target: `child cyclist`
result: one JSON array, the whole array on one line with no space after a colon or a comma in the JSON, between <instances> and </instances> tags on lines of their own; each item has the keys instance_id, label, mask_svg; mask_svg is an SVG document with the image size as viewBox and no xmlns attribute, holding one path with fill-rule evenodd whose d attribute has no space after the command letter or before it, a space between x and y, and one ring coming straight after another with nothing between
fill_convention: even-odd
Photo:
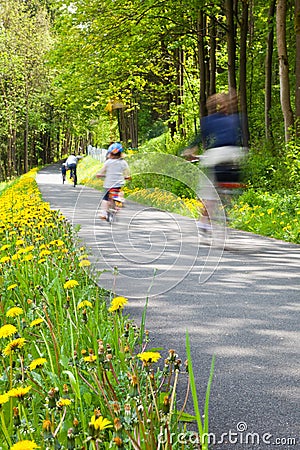
<instances>
[{"instance_id":1,"label":"child cyclist","mask_svg":"<svg viewBox=\"0 0 300 450\"><path fill-rule=\"evenodd\" d=\"M109 146L107 154L107 158L101 170L96 175L97 178L105 177L104 184L105 194L102 201L101 205L100 218L106 221L107 217L107 212L109 196L110 190L114 189L114 192L120 192L122 187L125 183L125 179L130 178L130 174L129 167L127 163L122 157L123 147L119 142L115 142ZM122 201L121 197L119 201Z\"/></svg>"}]
</instances>

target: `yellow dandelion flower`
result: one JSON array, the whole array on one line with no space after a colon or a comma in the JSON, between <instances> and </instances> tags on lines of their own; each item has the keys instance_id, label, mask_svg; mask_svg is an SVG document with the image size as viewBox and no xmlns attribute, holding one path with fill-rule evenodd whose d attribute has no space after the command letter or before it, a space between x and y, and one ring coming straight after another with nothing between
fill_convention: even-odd
<instances>
[{"instance_id":1,"label":"yellow dandelion flower","mask_svg":"<svg viewBox=\"0 0 300 450\"><path fill-rule=\"evenodd\" d=\"M9 400L9 396L6 392L5 394L0 394L0 405L1 405L8 402Z\"/></svg>"},{"instance_id":2,"label":"yellow dandelion flower","mask_svg":"<svg viewBox=\"0 0 300 450\"><path fill-rule=\"evenodd\" d=\"M83 259L81 262L80 260L79 267L89 267L91 264L92 263L88 260Z\"/></svg>"},{"instance_id":3,"label":"yellow dandelion flower","mask_svg":"<svg viewBox=\"0 0 300 450\"><path fill-rule=\"evenodd\" d=\"M74 288L74 287L79 285L79 283L75 280L68 280L64 285L64 289L70 289Z\"/></svg>"},{"instance_id":4,"label":"yellow dandelion flower","mask_svg":"<svg viewBox=\"0 0 300 450\"><path fill-rule=\"evenodd\" d=\"M46 262L46 259L44 258L42 258L38 260L38 264L42 264L42 263Z\"/></svg>"},{"instance_id":5,"label":"yellow dandelion flower","mask_svg":"<svg viewBox=\"0 0 300 450\"><path fill-rule=\"evenodd\" d=\"M57 406L60 407L69 406L71 404L71 400L66 398L60 398L57 402Z\"/></svg>"},{"instance_id":6,"label":"yellow dandelion flower","mask_svg":"<svg viewBox=\"0 0 300 450\"><path fill-rule=\"evenodd\" d=\"M39 325L45 321L41 318L38 318L34 320L30 323L30 327L33 327Z\"/></svg>"},{"instance_id":7,"label":"yellow dandelion flower","mask_svg":"<svg viewBox=\"0 0 300 450\"><path fill-rule=\"evenodd\" d=\"M14 254L12 257L12 261L15 261L19 259L21 257L17 254Z\"/></svg>"},{"instance_id":8,"label":"yellow dandelion flower","mask_svg":"<svg viewBox=\"0 0 300 450\"><path fill-rule=\"evenodd\" d=\"M28 262L26 261L31 261L33 259L33 255L30 253L26 255L25 254L23 261Z\"/></svg>"},{"instance_id":9,"label":"yellow dandelion flower","mask_svg":"<svg viewBox=\"0 0 300 450\"><path fill-rule=\"evenodd\" d=\"M19 398L21 399L31 390L32 386L28 386L24 388L23 387L15 388L14 388L7 392L10 397Z\"/></svg>"},{"instance_id":10,"label":"yellow dandelion flower","mask_svg":"<svg viewBox=\"0 0 300 450\"><path fill-rule=\"evenodd\" d=\"M150 352L144 352L137 354L137 357L142 361L145 363L150 363L157 362L161 357L160 353L158 352L154 352L148 351Z\"/></svg>"},{"instance_id":11,"label":"yellow dandelion flower","mask_svg":"<svg viewBox=\"0 0 300 450\"><path fill-rule=\"evenodd\" d=\"M51 254L51 251L50 251L46 249L41 251L39 256L41 257L46 256Z\"/></svg>"},{"instance_id":12,"label":"yellow dandelion flower","mask_svg":"<svg viewBox=\"0 0 300 450\"><path fill-rule=\"evenodd\" d=\"M110 309L109 307L109 312L113 312L118 310L122 310L124 307L126 303L127 305L128 300L127 298L120 296L121 297L116 297L112 299Z\"/></svg>"},{"instance_id":13,"label":"yellow dandelion flower","mask_svg":"<svg viewBox=\"0 0 300 450\"><path fill-rule=\"evenodd\" d=\"M16 327L15 326L10 324L5 324L7 325L3 325L0 329L0 338L7 337L8 337L14 334L18 331Z\"/></svg>"},{"instance_id":14,"label":"yellow dandelion flower","mask_svg":"<svg viewBox=\"0 0 300 450\"><path fill-rule=\"evenodd\" d=\"M86 254L81 255L79 256L79 260L88 259L88 255Z\"/></svg>"},{"instance_id":15,"label":"yellow dandelion flower","mask_svg":"<svg viewBox=\"0 0 300 450\"><path fill-rule=\"evenodd\" d=\"M32 244L31 246L27 246L24 250L25 253L30 253L34 248L34 247Z\"/></svg>"},{"instance_id":16,"label":"yellow dandelion flower","mask_svg":"<svg viewBox=\"0 0 300 450\"><path fill-rule=\"evenodd\" d=\"M13 307L9 309L6 314L6 317L16 317L23 314L24 312L22 308L18 307Z\"/></svg>"},{"instance_id":17,"label":"yellow dandelion flower","mask_svg":"<svg viewBox=\"0 0 300 450\"><path fill-rule=\"evenodd\" d=\"M19 246L24 244L24 240L21 239L17 239L16 242L16 246Z\"/></svg>"},{"instance_id":18,"label":"yellow dandelion flower","mask_svg":"<svg viewBox=\"0 0 300 450\"><path fill-rule=\"evenodd\" d=\"M36 369L36 368L40 368L48 361L44 358L38 358L34 360L30 363L29 367L30 371L32 371Z\"/></svg>"},{"instance_id":19,"label":"yellow dandelion flower","mask_svg":"<svg viewBox=\"0 0 300 450\"><path fill-rule=\"evenodd\" d=\"M24 440L23 440L16 443L11 447L10 446L10 450L34 450L38 448L40 448L34 441Z\"/></svg>"},{"instance_id":20,"label":"yellow dandelion flower","mask_svg":"<svg viewBox=\"0 0 300 450\"><path fill-rule=\"evenodd\" d=\"M8 292L9 291L14 289L18 286L15 282L15 284L13 284L7 287Z\"/></svg>"},{"instance_id":21,"label":"yellow dandelion flower","mask_svg":"<svg viewBox=\"0 0 300 450\"><path fill-rule=\"evenodd\" d=\"M59 239L56 241L56 245L59 247L64 246L65 245L64 241L63 241Z\"/></svg>"},{"instance_id":22,"label":"yellow dandelion flower","mask_svg":"<svg viewBox=\"0 0 300 450\"><path fill-rule=\"evenodd\" d=\"M84 357L84 361L87 362L93 362L97 359L96 355L90 355L86 357Z\"/></svg>"},{"instance_id":23,"label":"yellow dandelion flower","mask_svg":"<svg viewBox=\"0 0 300 450\"><path fill-rule=\"evenodd\" d=\"M11 245L9 244L4 244L0 249L2 251L4 251L10 248Z\"/></svg>"},{"instance_id":24,"label":"yellow dandelion flower","mask_svg":"<svg viewBox=\"0 0 300 450\"><path fill-rule=\"evenodd\" d=\"M100 430L100 431L104 430L108 428L112 428L113 426L110 420L107 419L102 416L100 416L96 418L94 414L91 418L90 424L93 426L95 430Z\"/></svg>"},{"instance_id":25,"label":"yellow dandelion flower","mask_svg":"<svg viewBox=\"0 0 300 450\"><path fill-rule=\"evenodd\" d=\"M92 307L93 306L91 302L87 300L83 300L85 301L80 302L77 307L79 309L80 309L87 306L90 307Z\"/></svg>"},{"instance_id":26,"label":"yellow dandelion flower","mask_svg":"<svg viewBox=\"0 0 300 450\"><path fill-rule=\"evenodd\" d=\"M10 258L7 256L5 256L0 259L0 263L6 263L10 261Z\"/></svg>"},{"instance_id":27,"label":"yellow dandelion flower","mask_svg":"<svg viewBox=\"0 0 300 450\"><path fill-rule=\"evenodd\" d=\"M2 353L3 353L3 356L7 356L11 354L14 351L20 349L24 346L25 342L25 338L19 338L12 340L4 349Z\"/></svg>"}]
</instances>

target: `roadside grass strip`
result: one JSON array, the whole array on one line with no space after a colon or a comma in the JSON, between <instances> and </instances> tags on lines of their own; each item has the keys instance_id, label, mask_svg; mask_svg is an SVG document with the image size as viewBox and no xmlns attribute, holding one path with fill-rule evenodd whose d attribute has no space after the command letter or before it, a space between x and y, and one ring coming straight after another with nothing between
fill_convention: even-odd
<instances>
[{"instance_id":1,"label":"roadside grass strip","mask_svg":"<svg viewBox=\"0 0 300 450\"><path fill-rule=\"evenodd\" d=\"M35 169L16 181L0 195L0 318L0 359L2 366L0 381L0 446L2 450L65 449L82 449L89 450L117 448L128 449L156 449L194 448L194 442L188 440L187 422L192 422L195 418L184 411L185 403L180 411L177 410L177 389L179 384L189 385L189 373L174 349L163 354L163 349L151 349L149 335L145 328L139 329L126 313L128 299L100 289L94 281L87 249L81 247L72 228L60 212L51 210L48 203L43 202L35 181ZM184 435L187 443L182 444Z\"/></svg>"}]
</instances>

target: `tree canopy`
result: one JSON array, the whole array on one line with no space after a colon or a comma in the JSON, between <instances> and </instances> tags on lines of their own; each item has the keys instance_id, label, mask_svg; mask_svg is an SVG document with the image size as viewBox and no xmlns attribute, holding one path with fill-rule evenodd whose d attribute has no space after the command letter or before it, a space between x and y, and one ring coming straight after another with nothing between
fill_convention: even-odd
<instances>
[{"instance_id":1,"label":"tree canopy","mask_svg":"<svg viewBox=\"0 0 300 450\"><path fill-rule=\"evenodd\" d=\"M277 152L297 129L300 107L299 72L300 49L299 0L258 0L218 0L212 3L206 0L183 0L176 2L169 0L78 0L71 1L52 0L0 0L1 85L0 146L3 178L21 172L38 163L46 163L88 143L103 145L120 138L128 146L137 147L146 139L167 130L172 138L188 139L198 130L201 117L206 114L206 99L213 93L235 89L239 96L240 109L246 118L245 129L247 140L252 148L259 147L265 140Z\"/></svg>"}]
</instances>

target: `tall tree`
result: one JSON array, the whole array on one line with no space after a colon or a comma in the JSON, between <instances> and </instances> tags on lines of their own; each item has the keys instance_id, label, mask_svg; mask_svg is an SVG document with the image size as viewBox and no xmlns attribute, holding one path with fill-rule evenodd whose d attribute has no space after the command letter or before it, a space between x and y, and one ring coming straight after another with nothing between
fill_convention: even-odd
<instances>
[{"instance_id":1,"label":"tall tree","mask_svg":"<svg viewBox=\"0 0 300 450\"><path fill-rule=\"evenodd\" d=\"M236 82L236 30L234 16L235 18L235 8L237 0L225 0L225 7L227 30L226 34L227 36L227 41L228 63L228 82L229 90L236 90L237 87Z\"/></svg>"},{"instance_id":2,"label":"tall tree","mask_svg":"<svg viewBox=\"0 0 300 450\"><path fill-rule=\"evenodd\" d=\"M277 43L279 63L280 91L281 106L284 119L285 139L286 143L290 138L290 128L293 124L293 114L291 106L290 90L289 71L289 66L287 50L286 23L287 4L287 0L277 0L276 24L277 36Z\"/></svg>"},{"instance_id":3,"label":"tall tree","mask_svg":"<svg viewBox=\"0 0 300 450\"><path fill-rule=\"evenodd\" d=\"M248 25L248 0L242 0L241 26L240 39L240 56L239 54L240 62L239 72L240 78L240 105L242 114L243 140L246 147L249 143L249 129L248 118L247 95L247 47Z\"/></svg>"},{"instance_id":4,"label":"tall tree","mask_svg":"<svg viewBox=\"0 0 300 450\"><path fill-rule=\"evenodd\" d=\"M273 58L274 36L274 28L276 5L276 0L271 0L268 13L268 33L266 43L266 48L265 71L265 132L267 140L272 138L271 117L270 113L272 104L272 66Z\"/></svg>"},{"instance_id":5,"label":"tall tree","mask_svg":"<svg viewBox=\"0 0 300 450\"><path fill-rule=\"evenodd\" d=\"M298 137L300 134L300 0L295 0L295 24L296 46L296 65L295 69L296 73L295 99L296 111L296 117L297 121L296 124Z\"/></svg>"}]
</instances>

